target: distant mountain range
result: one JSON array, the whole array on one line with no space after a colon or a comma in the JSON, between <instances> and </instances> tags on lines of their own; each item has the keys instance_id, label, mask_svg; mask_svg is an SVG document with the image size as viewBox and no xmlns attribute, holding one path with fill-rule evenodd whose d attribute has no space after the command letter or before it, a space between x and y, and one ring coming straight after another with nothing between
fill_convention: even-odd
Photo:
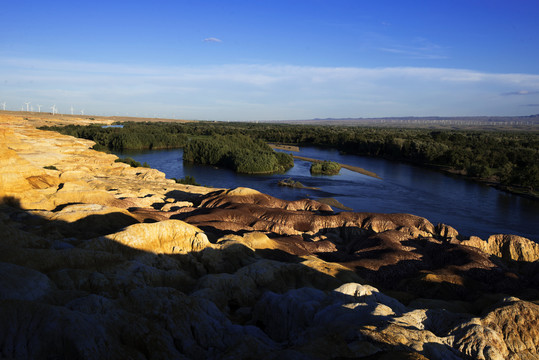
<instances>
[{"instance_id":1,"label":"distant mountain range","mask_svg":"<svg viewBox=\"0 0 539 360\"><path fill-rule=\"evenodd\" d=\"M346 125L350 126L365 125L398 126L436 125L452 125L461 126L466 125L471 126L494 125L503 126L528 125L539 125L539 114L525 116L472 116L450 117L433 116L421 117L407 116L409 117L392 117L370 118L320 118L296 120L290 120L274 121L280 123L320 125Z\"/></svg>"}]
</instances>

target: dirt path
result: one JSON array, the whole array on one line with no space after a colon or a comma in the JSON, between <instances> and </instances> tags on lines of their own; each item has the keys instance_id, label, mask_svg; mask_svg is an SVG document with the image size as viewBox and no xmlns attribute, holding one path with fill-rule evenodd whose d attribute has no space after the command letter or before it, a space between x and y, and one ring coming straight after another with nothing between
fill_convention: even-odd
<instances>
[{"instance_id":1,"label":"dirt path","mask_svg":"<svg viewBox=\"0 0 539 360\"><path fill-rule=\"evenodd\" d=\"M300 150L298 146L291 145L275 144L269 144L271 143L267 144L273 149L276 149L288 151L299 152Z\"/></svg>"}]
</instances>

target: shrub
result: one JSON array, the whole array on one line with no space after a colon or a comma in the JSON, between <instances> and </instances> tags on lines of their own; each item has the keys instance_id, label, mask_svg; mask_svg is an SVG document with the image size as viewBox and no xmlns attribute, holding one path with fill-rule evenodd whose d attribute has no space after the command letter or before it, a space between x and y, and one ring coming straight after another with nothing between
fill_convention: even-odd
<instances>
[{"instance_id":1,"label":"shrub","mask_svg":"<svg viewBox=\"0 0 539 360\"><path fill-rule=\"evenodd\" d=\"M120 162L125 163L131 166L132 167L141 167L142 165L137 161L129 157L125 157L127 158L120 158L115 160L115 162Z\"/></svg>"},{"instance_id":2,"label":"shrub","mask_svg":"<svg viewBox=\"0 0 539 360\"><path fill-rule=\"evenodd\" d=\"M102 152L110 153L110 151L108 147L100 144L98 143L97 143L91 148L94 150Z\"/></svg>"},{"instance_id":3,"label":"shrub","mask_svg":"<svg viewBox=\"0 0 539 360\"><path fill-rule=\"evenodd\" d=\"M197 183L194 177L189 175L187 175L182 179L183 178L178 179L176 178L172 178L176 183L190 185L201 186L201 185Z\"/></svg>"},{"instance_id":4,"label":"shrub","mask_svg":"<svg viewBox=\"0 0 539 360\"><path fill-rule=\"evenodd\" d=\"M312 164L310 170L311 174L331 175L335 175L338 174L341 168L341 165L335 162L331 161L325 161L321 162L316 162Z\"/></svg>"}]
</instances>

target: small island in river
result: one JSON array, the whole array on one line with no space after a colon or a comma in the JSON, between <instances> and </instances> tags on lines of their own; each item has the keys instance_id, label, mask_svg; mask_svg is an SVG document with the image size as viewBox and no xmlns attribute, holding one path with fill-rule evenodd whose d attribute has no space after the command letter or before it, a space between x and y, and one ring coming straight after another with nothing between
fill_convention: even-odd
<instances>
[{"instance_id":1,"label":"small island in river","mask_svg":"<svg viewBox=\"0 0 539 360\"><path fill-rule=\"evenodd\" d=\"M289 178L287 179L283 179L278 182L278 185L281 186L295 188L303 189L320 190L320 188L316 187L311 187L303 185L301 182L293 180L294 179Z\"/></svg>"},{"instance_id":2,"label":"small island in river","mask_svg":"<svg viewBox=\"0 0 539 360\"><path fill-rule=\"evenodd\" d=\"M314 175L335 175L339 174L341 167L342 166L338 163L333 161L321 161L317 162L313 162L310 168L310 173Z\"/></svg>"}]
</instances>

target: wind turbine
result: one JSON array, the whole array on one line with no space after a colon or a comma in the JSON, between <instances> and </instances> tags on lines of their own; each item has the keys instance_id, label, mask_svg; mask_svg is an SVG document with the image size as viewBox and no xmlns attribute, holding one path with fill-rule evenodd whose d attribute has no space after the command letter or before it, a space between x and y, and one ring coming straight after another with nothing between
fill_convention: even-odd
<instances>
[{"instance_id":1,"label":"wind turbine","mask_svg":"<svg viewBox=\"0 0 539 360\"><path fill-rule=\"evenodd\" d=\"M84 109L83 109L80 111L81 115L84 115Z\"/></svg>"},{"instance_id":2,"label":"wind turbine","mask_svg":"<svg viewBox=\"0 0 539 360\"><path fill-rule=\"evenodd\" d=\"M23 104L26 104L26 110L28 113L29 110L29 106L30 102L26 102Z\"/></svg>"},{"instance_id":3,"label":"wind turbine","mask_svg":"<svg viewBox=\"0 0 539 360\"><path fill-rule=\"evenodd\" d=\"M3 102L2 105L4 112L6 108L6 102Z\"/></svg>"},{"instance_id":4,"label":"wind turbine","mask_svg":"<svg viewBox=\"0 0 539 360\"><path fill-rule=\"evenodd\" d=\"M57 110L56 107L56 105L53 105L51 108L53 116Z\"/></svg>"},{"instance_id":5,"label":"wind turbine","mask_svg":"<svg viewBox=\"0 0 539 360\"><path fill-rule=\"evenodd\" d=\"M73 107L71 104L71 115L73 115Z\"/></svg>"},{"instance_id":6,"label":"wind turbine","mask_svg":"<svg viewBox=\"0 0 539 360\"><path fill-rule=\"evenodd\" d=\"M42 105L36 105L38 107L38 111L39 113Z\"/></svg>"}]
</instances>

